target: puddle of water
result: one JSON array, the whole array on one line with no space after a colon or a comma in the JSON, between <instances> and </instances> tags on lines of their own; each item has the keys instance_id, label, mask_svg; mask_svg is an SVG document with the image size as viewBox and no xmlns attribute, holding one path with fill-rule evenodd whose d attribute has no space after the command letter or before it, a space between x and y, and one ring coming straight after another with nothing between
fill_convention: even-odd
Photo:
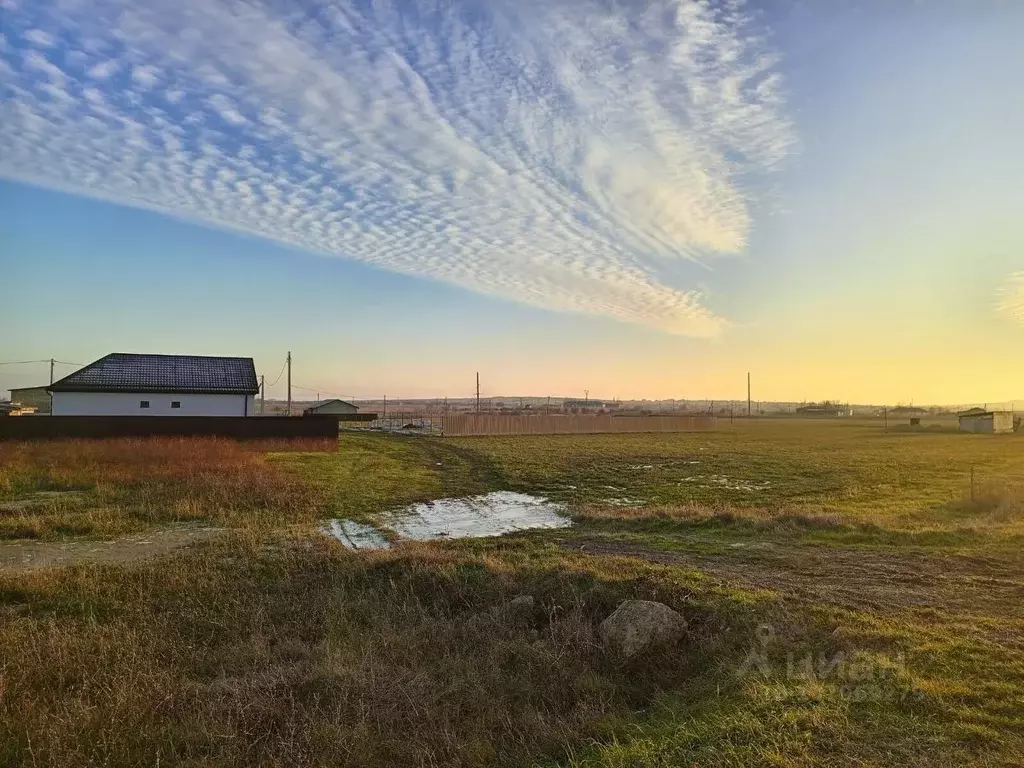
<instances>
[{"instance_id":1,"label":"puddle of water","mask_svg":"<svg viewBox=\"0 0 1024 768\"><path fill-rule=\"evenodd\" d=\"M416 504L380 516L380 525L394 531L400 539L420 541L477 537L492 537L523 530L564 528L572 524L570 519L559 514L566 507L547 499L514 492L501 491L464 499L443 499ZM351 549L376 549L387 548L391 545L376 528L346 520L337 519L329 521L323 530Z\"/></svg>"},{"instance_id":2,"label":"puddle of water","mask_svg":"<svg viewBox=\"0 0 1024 768\"><path fill-rule=\"evenodd\" d=\"M355 549L385 549L390 548L390 542L374 527L345 519L331 519L327 523L323 531L332 536L342 543L346 548Z\"/></svg>"},{"instance_id":3,"label":"puddle of water","mask_svg":"<svg viewBox=\"0 0 1024 768\"><path fill-rule=\"evenodd\" d=\"M501 491L465 499L444 499L413 505L403 510L388 513L381 518L382 524L396 532L400 538L416 540L429 540L443 538L489 537L522 530L560 528L570 526L572 521L558 513L564 510L564 506L542 498L514 492Z\"/></svg>"}]
</instances>

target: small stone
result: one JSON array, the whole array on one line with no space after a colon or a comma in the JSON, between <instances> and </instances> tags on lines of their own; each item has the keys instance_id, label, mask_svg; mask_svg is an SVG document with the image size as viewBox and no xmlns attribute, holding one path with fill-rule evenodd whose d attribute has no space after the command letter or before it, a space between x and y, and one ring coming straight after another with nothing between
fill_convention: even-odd
<instances>
[{"instance_id":1,"label":"small stone","mask_svg":"<svg viewBox=\"0 0 1024 768\"><path fill-rule=\"evenodd\" d=\"M525 625L531 623L535 605L535 599L530 595L521 595L506 603L491 607L491 613L494 617L520 625Z\"/></svg>"},{"instance_id":2,"label":"small stone","mask_svg":"<svg viewBox=\"0 0 1024 768\"><path fill-rule=\"evenodd\" d=\"M508 605L508 609L512 611L525 611L534 609L535 601L533 595L520 595L513 599Z\"/></svg>"}]
</instances>

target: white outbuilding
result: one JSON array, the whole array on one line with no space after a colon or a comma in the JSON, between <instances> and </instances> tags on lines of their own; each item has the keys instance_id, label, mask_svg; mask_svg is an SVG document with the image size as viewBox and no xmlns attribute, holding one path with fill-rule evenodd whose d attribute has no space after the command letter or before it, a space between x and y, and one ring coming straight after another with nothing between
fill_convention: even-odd
<instances>
[{"instance_id":1,"label":"white outbuilding","mask_svg":"<svg viewBox=\"0 0 1024 768\"><path fill-rule=\"evenodd\" d=\"M959 422L959 430L963 432L987 434L999 434L1010 433L1014 431L1014 417L1012 411L991 411L980 408L973 408L958 414Z\"/></svg>"},{"instance_id":2,"label":"white outbuilding","mask_svg":"<svg viewBox=\"0 0 1024 768\"><path fill-rule=\"evenodd\" d=\"M304 410L304 414L319 415L338 415L355 414L359 412L359 407L349 402L338 399L331 399L319 403Z\"/></svg>"},{"instance_id":3,"label":"white outbuilding","mask_svg":"<svg viewBox=\"0 0 1024 768\"><path fill-rule=\"evenodd\" d=\"M53 383L47 388L52 398L52 415L125 416L250 416L254 414L254 399L259 387L252 358L178 355L112 353Z\"/></svg>"}]
</instances>

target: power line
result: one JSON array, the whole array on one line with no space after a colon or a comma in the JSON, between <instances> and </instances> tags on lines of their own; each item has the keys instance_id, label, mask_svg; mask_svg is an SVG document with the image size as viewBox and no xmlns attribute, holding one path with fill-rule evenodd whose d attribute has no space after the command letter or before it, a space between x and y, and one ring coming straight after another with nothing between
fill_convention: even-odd
<instances>
[{"instance_id":1,"label":"power line","mask_svg":"<svg viewBox=\"0 0 1024 768\"><path fill-rule=\"evenodd\" d=\"M278 376L269 386L274 387L281 378L287 365L287 359L281 369Z\"/></svg>"},{"instance_id":2,"label":"power line","mask_svg":"<svg viewBox=\"0 0 1024 768\"><path fill-rule=\"evenodd\" d=\"M301 390L323 394L329 394L339 398L352 397L350 396L320 388L314 388L302 386L293 383L292 387Z\"/></svg>"},{"instance_id":3,"label":"power line","mask_svg":"<svg viewBox=\"0 0 1024 768\"><path fill-rule=\"evenodd\" d=\"M0 365L32 364L39 363L48 363L52 361L50 359L46 359L42 360L12 361L0 362ZM54 360L53 362L69 365L83 366L86 364L73 362L57 360Z\"/></svg>"}]
</instances>

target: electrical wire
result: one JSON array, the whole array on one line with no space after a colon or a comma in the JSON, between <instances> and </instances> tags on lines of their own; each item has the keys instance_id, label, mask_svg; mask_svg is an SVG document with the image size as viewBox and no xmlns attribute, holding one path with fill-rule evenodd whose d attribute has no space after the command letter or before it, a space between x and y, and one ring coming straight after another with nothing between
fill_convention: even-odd
<instances>
[{"instance_id":1,"label":"electrical wire","mask_svg":"<svg viewBox=\"0 0 1024 768\"><path fill-rule=\"evenodd\" d=\"M292 386L293 389L299 389L305 391L331 395L335 397L341 398L352 397L340 393L328 391L328 390L317 388L312 388L298 385L293 383Z\"/></svg>"},{"instance_id":2,"label":"electrical wire","mask_svg":"<svg viewBox=\"0 0 1024 768\"><path fill-rule=\"evenodd\" d=\"M281 378L287 365L287 359L281 369L278 376L269 386L274 387ZM266 385L264 389L265 392Z\"/></svg>"},{"instance_id":3,"label":"electrical wire","mask_svg":"<svg viewBox=\"0 0 1024 768\"><path fill-rule=\"evenodd\" d=\"M12 361L0 362L0 365L33 364L40 363L48 363L52 361L49 359L45 359L41 360ZM84 366L85 364L54 359L52 362L68 365Z\"/></svg>"}]
</instances>

